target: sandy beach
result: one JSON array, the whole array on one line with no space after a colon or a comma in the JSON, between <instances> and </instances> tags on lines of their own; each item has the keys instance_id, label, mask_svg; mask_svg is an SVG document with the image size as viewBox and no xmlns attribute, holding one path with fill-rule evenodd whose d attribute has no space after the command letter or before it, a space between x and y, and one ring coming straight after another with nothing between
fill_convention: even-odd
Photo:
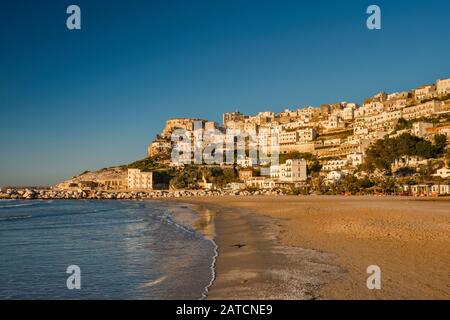
<instances>
[{"instance_id":1,"label":"sandy beach","mask_svg":"<svg viewBox=\"0 0 450 320\"><path fill-rule=\"evenodd\" d=\"M391 197L293 196L259 197L213 197L176 200L190 204L199 212L206 210L214 212L215 240L219 248L219 254L216 264L216 278L208 295L208 299L450 299L450 201L446 199L420 199ZM369 265L378 265L381 269L382 290L369 290L366 285L367 275L366 270Z\"/></svg>"}]
</instances>

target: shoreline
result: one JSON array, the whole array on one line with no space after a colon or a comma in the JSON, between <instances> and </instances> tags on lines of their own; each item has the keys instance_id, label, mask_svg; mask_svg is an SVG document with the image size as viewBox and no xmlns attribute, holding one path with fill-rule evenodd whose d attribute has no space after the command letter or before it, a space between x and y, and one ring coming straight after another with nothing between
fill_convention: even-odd
<instances>
[{"instance_id":1,"label":"shoreline","mask_svg":"<svg viewBox=\"0 0 450 320\"><path fill-rule=\"evenodd\" d=\"M206 299L216 300L253 299L290 300L288 299L309 300L321 299L320 290L324 285L341 276L344 271L333 264L334 255L314 250L282 245L278 238L281 231L279 219L255 215L241 210L231 210L225 206L209 203L205 203L194 200L177 199L168 202L182 203L190 205L193 210L200 214L206 210L213 211L215 215L214 222L216 232L214 240L218 248L218 254L215 261L215 276L208 291Z\"/></svg>"},{"instance_id":2,"label":"shoreline","mask_svg":"<svg viewBox=\"0 0 450 320\"><path fill-rule=\"evenodd\" d=\"M446 199L437 198L373 197L362 196L346 197L336 196L314 197L279 196L275 197L226 197L174 199L168 201L190 204L200 211L204 208L215 211L216 237L219 253L217 260L216 278L207 299L450 299L450 282L447 277L450 266L450 255L448 251L450 228L450 212ZM379 264L383 273L382 290L368 290L366 286L366 267L373 264ZM239 248L234 245L245 245Z\"/></svg>"},{"instance_id":3,"label":"shoreline","mask_svg":"<svg viewBox=\"0 0 450 320\"><path fill-rule=\"evenodd\" d=\"M349 196L217 196L147 199L117 199L125 202L144 201L165 203L174 217L174 221L182 225L186 223L214 244L214 257L210 266L211 278L200 299L261 299L287 300L297 299L450 299L450 281L448 277L450 266L450 198L440 198ZM369 265L379 265L382 271L382 290L367 290L366 283L368 276L366 270ZM101 202L108 200L81 199L85 201ZM0 200L10 204L17 200Z\"/></svg>"},{"instance_id":4,"label":"shoreline","mask_svg":"<svg viewBox=\"0 0 450 320\"><path fill-rule=\"evenodd\" d=\"M446 201L450 200L450 196L446 195L412 196L414 195L384 194L362 194L348 195L344 194L334 195L318 195L314 194L304 195L294 195L284 194L282 190L270 190L266 189L253 191L241 190L242 191L219 190L175 190L171 191L165 190L139 191L87 191L40 189L8 189L4 191L0 191L0 201L29 200L163 200L182 199L225 198L230 197L233 199L237 198L256 197L278 197L309 198L313 199L318 198L332 197L353 198L362 198L381 199L386 198L423 200L438 201L442 200Z\"/></svg>"}]
</instances>

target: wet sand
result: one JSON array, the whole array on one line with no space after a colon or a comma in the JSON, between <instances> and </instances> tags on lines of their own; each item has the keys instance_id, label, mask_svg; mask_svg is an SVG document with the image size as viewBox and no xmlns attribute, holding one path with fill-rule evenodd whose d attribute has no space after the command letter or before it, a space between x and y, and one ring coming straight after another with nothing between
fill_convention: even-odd
<instances>
[{"instance_id":1,"label":"wet sand","mask_svg":"<svg viewBox=\"0 0 450 320\"><path fill-rule=\"evenodd\" d=\"M192 204L197 211L210 210L215 213L215 231L219 254L216 264L216 278L208 295L209 299L450 299L450 201L446 199L418 199L394 197L290 196L266 196L262 197L216 197L181 199L177 201ZM366 285L367 275L366 270L369 265L378 265L381 269L381 290L369 290Z\"/></svg>"}]
</instances>

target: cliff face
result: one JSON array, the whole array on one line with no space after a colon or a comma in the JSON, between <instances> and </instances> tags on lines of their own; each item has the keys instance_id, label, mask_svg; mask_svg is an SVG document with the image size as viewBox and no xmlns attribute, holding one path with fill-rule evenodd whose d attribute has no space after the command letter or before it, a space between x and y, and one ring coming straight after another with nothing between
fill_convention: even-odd
<instances>
[{"instance_id":1,"label":"cliff face","mask_svg":"<svg viewBox=\"0 0 450 320\"><path fill-rule=\"evenodd\" d=\"M87 171L77 176L70 179L64 181L54 186L56 187L54 188L61 189L86 188L91 187L104 187L109 185L113 186L118 185L120 181L126 187L127 173L127 168L123 167L113 167L111 168L103 169L96 171Z\"/></svg>"}]
</instances>

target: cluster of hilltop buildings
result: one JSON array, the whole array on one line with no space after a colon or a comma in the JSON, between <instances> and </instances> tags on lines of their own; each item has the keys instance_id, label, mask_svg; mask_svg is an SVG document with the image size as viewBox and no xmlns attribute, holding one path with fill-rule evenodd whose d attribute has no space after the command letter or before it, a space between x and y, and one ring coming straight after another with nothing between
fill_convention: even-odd
<instances>
[{"instance_id":1,"label":"cluster of hilltop buildings","mask_svg":"<svg viewBox=\"0 0 450 320\"><path fill-rule=\"evenodd\" d=\"M237 111L222 114L222 124L204 119L192 118L175 118L167 121L163 130L148 147L148 157L164 155L156 160L171 166L179 168L187 164L205 164L204 158L198 159L196 151L208 149L211 142L215 142L214 152L223 151L223 157L215 157L214 165L228 166L238 168L240 183L229 183L229 188L238 189L249 187L261 189L270 189L289 186L304 186L308 178L307 161L284 156L283 163L274 162L274 155L288 155L294 152L312 154L321 164L320 175L325 178L326 183L335 183L347 174L359 175L358 167L364 163L367 148L379 139L396 136L406 132L423 138L432 140L437 133L445 135L450 143L450 79L442 79L433 84L422 86L413 90L388 94L383 92L367 99L361 104L344 102L284 111L279 113L268 111L252 115L246 115ZM87 173L58 185L62 188L99 188L105 190L148 190L169 188L168 182L155 179L156 172L143 172L138 169L119 169L97 174ZM419 157L404 156L396 160L393 166L393 170L404 167L415 168L427 162ZM411 125L401 129L396 125L402 117ZM213 185L207 181L202 181L201 188L214 189ZM443 168L435 174L444 179L450 178L442 174L447 168ZM257 145L257 153L249 152L250 147ZM174 159L174 152L184 156ZM182 131L181 136L174 137L175 133Z\"/></svg>"},{"instance_id":2,"label":"cluster of hilltop buildings","mask_svg":"<svg viewBox=\"0 0 450 320\"><path fill-rule=\"evenodd\" d=\"M363 104L343 102L335 104L325 104L318 107L308 107L276 113L268 111L252 115L245 115L238 111L223 114L221 124L203 119L181 118L168 120L162 132L148 147L148 155L152 156L162 153L172 153L177 142L171 136L176 129L184 130L190 135L180 150L186 151L188 163L194 158L192 151L195 147L195 132L201 130L203 136L250 134L257 134L256 144L264 146L268 154L272 153L275 144L278 154L287 154L292 152L311 153L321 160L323 174L327 175L327 180L334 181L341 178L346 169L354 169L364 162L365 152L370 145L386 136L392 137L405 132L431 140L435 134L445 134L450 142L450 122L432 122L427 119L450 113L450 79L442 79L433 84L422 86L413 90L388 94L383 92L365 100ZM252 186L270 188L277 184L288 182L300 182L306 180L306 162L290 162L270 169L270 177L248 177L250 171L244 169L267 165L267 163L258 163L255 157L251 157L244 152L237 156L236 163L245 173L245 182ZM395 129L400 118L413 122L412 127L401 131ZM400 166L420 163L421 159L400 159L395 165ZM297 176L286 176L288 166L301 168ZM222 144L226 154L227 145L225 140ZM180 165L172 159L170 165Z\"/></svg>"}]
</instances>

